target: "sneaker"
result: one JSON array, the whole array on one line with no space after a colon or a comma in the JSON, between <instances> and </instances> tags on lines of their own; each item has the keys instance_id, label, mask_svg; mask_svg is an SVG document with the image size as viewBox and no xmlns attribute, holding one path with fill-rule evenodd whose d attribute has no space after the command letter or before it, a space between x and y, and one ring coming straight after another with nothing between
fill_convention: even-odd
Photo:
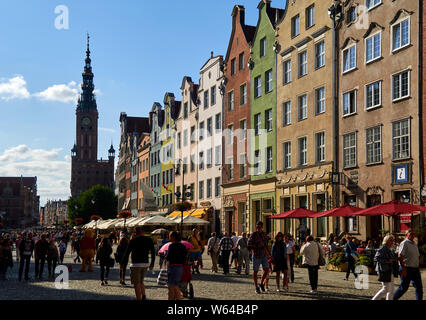
<instances>
[{"instance_id":1,"label":"sneaker","mask_svg":"<svg viewBox=\"0 0 426 320\"><path fill-rule=\"evenodd\" d=\"M105 284L108 285L108 282L106 278L105 280Z\"/></svg>"},{"instance_id":2,"label":"sneaker","mask_svg":"<svg viewBox=\"0 0 426 320\"><path fill-rule=\"evenodd\" d=\"M260 289L264 292L266 292L265 287L263 284L259 284Z\"/></svg>"},{"instance_id":3,"label":"sneaker","mask_svg":"<svg viewBox=\"0 0 426 320\"><path fill-rule=\"evenodd\" d=\"M261 292L259 287L256 287L256 293L258 294L262 293Z\"/></svg>"},{"instance_id":4,"label":"sneaker","mask_svg":"<svg viewBox=\"0 0 426 320\"><path fill-rule=\"evenodd\" d=\"M268 292L269 291L269 287L265 287L265 291Z\"/></svg>"},{"instance_id":5,"label":"sneaker","mask_svg":"<svg viewBox=\"0 0 426 320\"><path fill-rule=\"evenodd\" d=\"M276 292L282 292L282 290L278 288L277 290L276 288Z\"/></svg>"},{"instance_id":6,"label":"sneaker","mask_svg":"<svg viewBox=\"0 0 426 320\"><path fill-rule=\"evenodd\" d=\"M103 280L101 283L101 286L104 286L105 284Z\"/></svg>"}]
</instances>

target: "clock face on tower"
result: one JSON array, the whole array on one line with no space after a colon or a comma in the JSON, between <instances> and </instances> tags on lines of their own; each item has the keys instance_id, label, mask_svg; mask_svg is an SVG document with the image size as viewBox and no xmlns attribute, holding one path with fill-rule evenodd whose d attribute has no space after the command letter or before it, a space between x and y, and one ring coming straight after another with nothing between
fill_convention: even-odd
<instances>
[{"instance_id":1,"label":"clock face on tower","mask_svg":"<svg viewBox=\"0 0 426 320\"><path fill-rule=\"evenodd\" d=\"M92 121L91 118L86 116L87 117L83 117L82 120L82 126L88 128L86 127L90 127L92 125Z\"/></svg>"}]
</instances>

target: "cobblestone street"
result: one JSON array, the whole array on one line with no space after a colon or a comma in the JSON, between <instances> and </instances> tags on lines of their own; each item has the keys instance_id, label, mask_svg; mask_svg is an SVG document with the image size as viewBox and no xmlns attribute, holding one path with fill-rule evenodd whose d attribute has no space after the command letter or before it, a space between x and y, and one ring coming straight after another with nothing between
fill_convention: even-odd
<instances>
[{"instance_id":1,"label":"cobblestone street","mask_svg":"<svg viewBox=\"0 0 426 320\"><path fill-rule=\"evenodd\" d=\"M270 278L269 285L270 292L256 294L251 275L237 275L234 268L229 275L215 274L210 272L211 262L208 256L204 254L203 261L205 266L200 275L193 275L193 281L195 300L324 300L370 300L381 286L376 276L369 276L369 289L360 290L355 288L352 274L349 281L344 281L344 273L320 270L319 275L319 288L316 294L309 293L310 288L306 269L295 268L295 282L289 284L289 292L276 293L275 274ZM117 263L111 271L109 278L109 286L100 286L100 269L98 265L94 265L94 273L82 273L78 272L80 265L74 263L68 250L65 260L66 264L72 263L74 268L70 274L69 289L56 290L53 280L33 281L34 267L33 259L30 268L30 281L18 282L18 274L19 264L15 261L13 269L8 271L8 280L0 283L0 300L134 300L134 291L130 283L129 271L127 270L126 287L119 285L119 271ZM157 258L153 273L148 273L145 281L147 298L151 300L167 300L167 287L159 287L156 282L159 270ZM415 300L414 288L410 287L409 291L403 296L402 300ZM422 271L423 284L425 285L426 272ZM47 276L47 265L44 266L45 280ZM395 290L400 281L395 280Z\"/></svg>"}]
</instances>

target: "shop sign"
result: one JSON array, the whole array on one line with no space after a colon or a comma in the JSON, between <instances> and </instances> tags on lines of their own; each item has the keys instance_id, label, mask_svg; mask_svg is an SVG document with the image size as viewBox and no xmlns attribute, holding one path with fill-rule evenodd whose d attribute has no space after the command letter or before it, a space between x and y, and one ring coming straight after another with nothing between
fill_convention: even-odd
<instances>
[{"instance_id":1,"label":"shop sign","mask_svg":"<svg viewBox=\"0 0 426 320\"><path fill-rule=\"evenodd\" d=\"M408 183L409 181L409 165L407 164L400 164L402 165L397 165L393 167L394 173L393 171L394 182L395 184L399 184Z\"/></svg>"}]
</instances>

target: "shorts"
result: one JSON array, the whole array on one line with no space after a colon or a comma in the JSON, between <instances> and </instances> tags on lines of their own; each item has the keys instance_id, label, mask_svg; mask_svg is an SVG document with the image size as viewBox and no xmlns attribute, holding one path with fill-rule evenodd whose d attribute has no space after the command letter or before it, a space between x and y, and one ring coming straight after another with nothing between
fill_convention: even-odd
<instances>
[{"instance_id":1,"label":"shorts","mask_svg":"<svg viewBox=\"0 0 426 320\"><path fill-rule=\"evenodd\" d=\"M199 259L201 256L201 252L199 251L197 252L190 252L190 259L191 261L195 261Z\"/></svg>"},{"instance_id":2,"label":"shorts","mask_svg":"<svg viewBox=\"0 0 426 320\"><path fill-rule=\"evenodd\" d=\"M130 267L131 273L130 272L131 283L135 285L136 284L142 284L144 280L144 278L148 269L147 267Z\"/></svg>"},{"instance_id":3,"label":"shorts","mask_svg":"<svg viewBox=\"0 0 426 320\"><path fill-rule=\"evenodd\" d=\"M283 272L288 270L287 263L279 263L281 264L274 265L273 272Z\"/></svg>"},{"instance_id":4,"label":"shorts","mask_svg":"<svg viewBox=\"0 0 426 320\"><path fill-rule=\"evenodd\" d=\"M269 269L269 264L267 258L268 257L256 258L253 255L252 259L253 265L253 271L256 271L256 273L259 269L260 265L262 265L262 269L265 270L265 269Z\"/></svg>"},{"instance_id":5,"label":"shorts","mask_svg":"<svg viewBox=\"0 0 426 320\"><path fill-rule=\"evenodd\" d=\"M183 272L183 266L172 266L168 268L168 277L167 284L172 286L176 286L179 285Z\"/></svg>"}]
</instances>

